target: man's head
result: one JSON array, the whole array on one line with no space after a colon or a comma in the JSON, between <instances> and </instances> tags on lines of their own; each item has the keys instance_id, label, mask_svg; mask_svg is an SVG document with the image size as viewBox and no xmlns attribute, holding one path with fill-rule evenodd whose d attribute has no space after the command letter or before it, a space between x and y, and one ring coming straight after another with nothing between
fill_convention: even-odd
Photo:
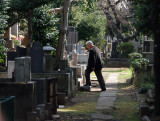
<instances>
[{"instance_id":1,"label":"man's head","mask_svg":"<svg viewBox=\"0 0 160 121\"><path fill-rule=\"evenodd\" d=\"M86 44L87 48L90 50L93 46L93 42L91 41L87 41Z\"/></svg>"}]
</instances>

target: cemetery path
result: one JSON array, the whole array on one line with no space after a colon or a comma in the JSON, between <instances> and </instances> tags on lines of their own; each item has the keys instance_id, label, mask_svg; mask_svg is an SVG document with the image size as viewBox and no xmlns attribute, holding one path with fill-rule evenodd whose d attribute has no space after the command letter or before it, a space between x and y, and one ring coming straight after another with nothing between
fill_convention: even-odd
<instances>
[{"instance_id":1,"label":"cemetery path","mask_svg":"<svg viewBox=\"0 0 160 121\"><path fill-rule=\"evenodd\" d=\"M101 90L97 81L94 80L96 80L95 75L91 75L91 79L93 79L92 84L91 91L89 92L84 92L78 91L75 97L71 99L64 109L58 109L58 114L60 115L60 119L57 119L57 121L134 121L140 121L138 115L137 107L138 109L138 107L135 94L135 88L131 84L127 83L129 79L119 79L119 76L124 75L125 75L129 72L124 72L120 70L125 70L129 68L113 68L107 69L109 68L104 68L102 71L105 81L107 90L103 92L99 92Z\"/></svg>"},{"instance_id":2,"label":"cemetery path","mask_svg":"<svg viewBox=\"0 0 160 121\"><path fill-rule=\"evenodd\" d=\"M117 73L110 73L108 79L105 81L106 87L107 88L106 91L101 92L100 97L99 96L98 102L96 108L96 113L92 114L92 119L110 120L114 119L113 118L113 116L111 115L107 115L103 113L103 111L112 109L114 106L114 102L116 98L117 88L118 76L120 75Z\"/></svg>"}]
</instances>

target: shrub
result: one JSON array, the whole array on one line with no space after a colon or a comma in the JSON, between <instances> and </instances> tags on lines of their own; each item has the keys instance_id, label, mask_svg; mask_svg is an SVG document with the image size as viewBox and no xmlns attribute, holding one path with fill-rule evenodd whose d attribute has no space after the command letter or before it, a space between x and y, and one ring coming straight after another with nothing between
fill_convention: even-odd
<instances>
[{"instance_id":1,"label":"shrub","mask_svg":"<svg viewBox=\"0 0 160 121\"><path fill-rule=\"evenodd\" d=\"M140 72L138 71L143 71L147 69L147 67L149 64L149 60L142 57L143 56L139 53L132 53L130 54L129 55L131 67L135 70L133 71L138 72L136 71Z\"/></svg>"},{"instance_id":2,"label":"shrub","mask_svg":"<svg viewBox=\"0 0 160 121\"><path fill-rule=\"evenodd\" d=\"M122 44L118 45L117 50L121 53L122 57L127 58L128 58L128 56L129 54L134 52L135 50L133 44L129 42L123 42L125 43L120 43Z\"/></svg>"},{"instance_id":3,"label":"shrub","mask_svg":"<svg viewBox=\"0 0 160 121\"><path fill-rule=\"evenodd\" d=\"M135 52L134 53L130 53L129 55L129 59L132 60L139 58L142 58L142 54Z\"/></svg>"},{"instance_id":4,"label":"shrub","mask_svg":"<svg viewBox=\"0 0 160 121\"><path fill-rule=\"evenodd\" d=\"M137 77L135 81L134 79L134 83L136 87L143 89L154 89L154 80L155 82L154 74L147 75L147 73L141 73L138 78Z\"/></svg>"}]
</instances>

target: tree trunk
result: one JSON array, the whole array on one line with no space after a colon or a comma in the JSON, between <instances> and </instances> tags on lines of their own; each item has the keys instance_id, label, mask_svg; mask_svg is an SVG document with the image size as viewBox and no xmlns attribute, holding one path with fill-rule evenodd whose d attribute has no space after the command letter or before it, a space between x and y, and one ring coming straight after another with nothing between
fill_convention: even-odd
<instances>
[{"instance_id":1,"label":"tree trunk","mask_svg":"<svg viewBox=\"0 0 160 121\"><path fill-rule=\"evenodd\" d=\"M160 72L160 25L159 21L160 9L160 0L154 0L153 3L154 3L153 6L153 14L152 18L153 18L152 24L154 35L154 66L155 82L155 109L154 111L155 115L160 115L160 74L159 76Z\"/></svg>"},{"instance_id":2,"label":"tree trunk","mask_svg":"<svg viewBox=\"0 0 160 121\"><path fill-rule=\"evenodd\" d=\"M27 14L28 16L28 40L27 53L28 57L30 54L30 45L32 41L33 32L32 27L32 21L33 13L33 9L29 9Z\"/></svg>"},{"instance_id":3,"label":"tree trunk","mask_svg":"<svg viewBox=\"0 0 160 121\"><path fill-rule=\"evenodd\" d=\"M56 67L53 68L57 70L58 68L59 70L59 63L61 59L63 59L64 46L64 42L66 38L66 34L68 26L68 15L71 2L71 0L64 0L63 9L61 21L60 36L59 35L58 45L56 51L56 65L55 63Z\"/></svg>"}]
</instances>

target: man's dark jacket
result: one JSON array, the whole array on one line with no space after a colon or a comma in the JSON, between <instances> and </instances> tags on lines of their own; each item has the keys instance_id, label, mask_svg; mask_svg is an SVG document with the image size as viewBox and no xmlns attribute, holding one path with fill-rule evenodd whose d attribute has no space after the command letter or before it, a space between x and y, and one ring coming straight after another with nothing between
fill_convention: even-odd
<instances>
[{"instance_id":1,"label":"man's dark jacket","mask_svg":"<svg viewBox=\"0 0 160 121\"><path fill-rule=\"evenodd\" d=\"M98 47L94 46L90 49L89 54L87 69L90 69L95 68L95 70L101 70L102 68L102 64L101 53Z\"/></svg>"}]
</instances>

